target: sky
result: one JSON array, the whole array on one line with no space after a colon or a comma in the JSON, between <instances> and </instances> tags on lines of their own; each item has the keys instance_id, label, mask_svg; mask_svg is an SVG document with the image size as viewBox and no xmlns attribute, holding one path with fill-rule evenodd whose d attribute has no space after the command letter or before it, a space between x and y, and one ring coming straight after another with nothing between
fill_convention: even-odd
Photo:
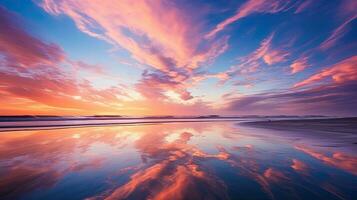
<instances>
[{"instance_id":1,"label":"sky","mask_svg":"<svg viewBox=\"0 0 357 200\"><path fill-rule=\"evenodd\" d=\"M314 115L357 116L357 1L349 0L170 0L1 0L0 8L0 115L118 115L135 116L158 115L205 115L209 114L230 115Z\"/></svg>"}]
</instances>

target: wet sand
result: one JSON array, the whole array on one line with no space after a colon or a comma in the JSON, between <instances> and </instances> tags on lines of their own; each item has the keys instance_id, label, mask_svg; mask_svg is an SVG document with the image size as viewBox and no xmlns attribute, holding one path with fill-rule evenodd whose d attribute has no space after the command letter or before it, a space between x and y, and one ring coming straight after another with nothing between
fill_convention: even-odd
<instances>
[{"instance_id":1,"label":"wet sand","mask_svg":"<svg viewBox=\"0 0 357 200\"><path fill-rule=\"evenodd\" d=\"M340 118L318 119L306 119L284 120L272 120L244 122L239 123L239 125L266 130L270 130L281 136L288 137L294 137L299 139L303 141L307 140L311 140L315 141L315 145L320 147L319 143L324 144L320 146L340 147L347 147L351 149L357 149L357 117L352 117L350 118Z\"/></svg>"},{"instance_id":2,"label":"wet sand","mask_svg":"<svg viewBox=\"0 0 357 200\"><path fill-rule=\"evenodd\" d=\"M357 180L357 163L356 150L347 144L348 138L357 134L347 133L342 134L336 129L334 134L322 131L319 135L312 127L303 131L280 130L242 125L237 121L212 121L194 122L159 123L126 125L106 125L44 130L5 131L0 134L0 173L0 192L0 199L49 199L53 200L70 199L270 199L353 199L357 192L354 184ZM341 138L341 147L330 146L337 138ZM311 136L319 136L312 141Z\"/></svg>"},{"instance_id":3,"label":"wet sand","mask_svg":"<svg viewBox=\"0 0 357 200\"><path fill-rule=\"evenodd\" d=\"M303 131L306 130L320 132L336 133L345 134L357 134L357 116L352 118L341 118L319 119L307 119L285 120L272 120L264 121L244 122L240 124L247 125L257 127L274 129L285 130Z\"/></svg>"}]
</instances>

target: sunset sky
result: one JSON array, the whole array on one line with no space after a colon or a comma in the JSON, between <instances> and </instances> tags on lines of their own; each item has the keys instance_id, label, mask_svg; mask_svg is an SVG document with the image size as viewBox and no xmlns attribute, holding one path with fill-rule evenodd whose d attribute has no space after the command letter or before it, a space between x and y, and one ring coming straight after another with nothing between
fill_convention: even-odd
<instances>
[{"instance_id":1,"label":"sunset sky","mask_svg":"<svg viewBox=\"0 0 357 200\"><path fill-rule=\"evenodd\" d=\"M0 8L0 115L82 115L105 114L130 115L203 115L207 114L236 115L258 114L269 115L305 115L309 114L347 116L357 116L357 0L349 0L176 0L1 0Z\"/></svg>"}]
</instances>

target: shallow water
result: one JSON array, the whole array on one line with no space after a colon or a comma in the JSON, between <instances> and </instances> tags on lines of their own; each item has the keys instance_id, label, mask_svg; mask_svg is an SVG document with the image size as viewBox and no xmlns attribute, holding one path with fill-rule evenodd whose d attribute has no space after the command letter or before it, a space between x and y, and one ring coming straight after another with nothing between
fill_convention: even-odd
<instances>
[{"instance_id":1,"label":"shallow water","mask_svg":"<svg viewBox=\"0 0 357 200\"><path fill-rule=\"evenodd\" d=\"M352 199L357 196L357 153L349 143L334 145L336 141L332 138L322 138L310 137L310 133L294 133L242 126L235 122L224 122L187 122L183 123L127 125L41 130L31 130L0 133L0 199L134 199Z\"/></svg>"}]
</instances>

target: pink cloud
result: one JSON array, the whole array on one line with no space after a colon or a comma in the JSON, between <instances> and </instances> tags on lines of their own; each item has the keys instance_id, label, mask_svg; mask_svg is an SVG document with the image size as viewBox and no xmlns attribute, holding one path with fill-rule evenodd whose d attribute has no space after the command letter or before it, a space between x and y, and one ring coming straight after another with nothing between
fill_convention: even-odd
<instances>
[{"instance_id":1,"label":"pink cloud","mask_svg":"<svg viewBox=\"0 0 357 200\"><path fill-rule=\"evenodd\" d=\"M261 60L267 64L270 65L276 64L285 61L287 56L289 55L289 53L284 51L272 48L272 42L275 34L273 33L266 38L262 41L258 49L246 56L241 59L241 63L238 65L247 66L251 66L255 68L259 67L259 61Z\"/></svg>"},{"instance_id":2,"label":"pink cloud","mask_svg":"<svg viewBox=\"0 0 357 200\"><path fill-rule=\"evenodd\" d=\"M61 48L54 44L44 42L30 35L20 27L16 14L11 13L0 6L0 52L4 57L0 59L3 65L13 66L26 68L35 67L41 65L51 65L51 64L63 61L65 59L65 55Z\"/></svg>"},{"instance_id":3,"label":"pink cloud","mask_svg":"<svg viewBox=\"0 0 357 200\"><path fill-rule=\"evenodd\" d=\"M143 159L150 158L155 159L155 163L148 162L145 166L132 174L127 182L113 189L110 189L97 197L109 199L127 198L143 192L143 198L162 199L185 199L194 197L198 199L207 198L219 198L224 199L226 193L223 189L224 185L209 173L206 173L196 161L192 158L207 159L214 159L227 160L227 153L222 152L215 154L208 154L202 151L195 146L190 144L189 142L193 134L188 132L181 132L180 137L172 141L164 140L172 133L169 131L159 131L155 129L151 131L145 128L145 132L135 143L136 147L142 152ZM202 183L207 187L207 191L203 194L196 192Z\"/></svg>"},{"instance_id":4,"label":"pink cloud","mask_svg":"<svg viewBox=\"0 0 357 200\"><path fill-rule=\"evenodd\" d=\"M295 148L309 155L330 165L346 171L352 174L356 175L357 173L357 158L353 156L347 155L343 153L337 152L333 152L332 155L326 155L323 153L321 153L310 148L300 146L296 146Z\"/></svg>"},{"instance_id":5,"label":"pink cloud","mask_svg":"<svg viewBox=\"0 0 357 200\"><path fill-rule=\"evenodd\" d=\"M197 25L194 26L186 17L184 11L168 5L161 1L154 1L150 2L141 0L133 3L131 1L119 3L112 1L107 1L104 3L100 1L82 1L79 3L75 1L54 1L46 0L42 5L45 10L53 14L66 14L74 20L80 30L93 36L103 39L127 49L136 59L157 69L164 71L169 71L170 65L180 66L184 66L190 63L191 58L195 56L196 48L199 42L199 33ZM161 17L164 12L166 17Z\"/></svg>"},{"instance_id":6,"label":"pink cloud","mask_svg":"<svg viewBox=\"0 0 357 200\"><path fill-rule=\"evenodd\" d=\"M349 24L357 18L357 13L355 8L357 7L357 2L354 0L346 0L342 2L336 14L343 18L343 23L338 26L330 35L329 37L320 44L320 49L325 50L329 49L330 48L336 44L338 40L339 40L348 32Z\"/></svg>"},{"instance_id":7,"label":"pink cloud","mask_svg":"<svg viewBox=\"0 0 357 200\"><path fill-rule=\"evenodd\" d=\"M103 114L108 113L115 114L119 113L134 114L193 114L210 112L210 110L204 102L199 102L188 105L181 105L172 102L156 101L150 101L150 98L144 101L132 95L135 90L124 85L117 85L103 89L97 89L92 86L91 82L83 78L77 76L77 72L85 70L102 76L104 72L100 66L96 65L91 65L87 63L60 59L55 59L58 52L47 51L48 57L35 57L29 63L27 59L20 59L14 60L10 63L7 61L17 56L18 51L8 51L4 58L8 60L0 60L1 67L0 70L0 104L7 105L0 108L0 113L9 115L20 114L54 114L58 115L69 114ZM169 83L165 84L165 80L158 80L160 89L173 89L179 94L181 98L187 100L193 96L180 85L187 78L185 73L177 73L174 78L176 83ZM30 46L23 46L31 51L36 51L35 47L46 46L45 42L28 34L22 29L7 21L7 22L0 25L9 24L13 26L24 35L24 38L30 38L32 43ZM16 46L16 40L7 40L8 45ZM31 63L31 68L26 68L24 64ZM147 90L152 92L154 88L148 87ZM64 52L61 57L66 57ZM67 66L66 68L62 67L63 64ZM6 20L11 18L1 19Z\"/></svg>"},{"instance_id":8,"label":"pink cloud","mask_svg":"<svg viewBox=\"0 0 357 200\"><path fill-rule=\"evenodd\" d=\"M239 20L240 19L248 16L255 13L275 13L283 11L289 8L288 5L291 1L270 0L250 0L245 3L236 11L235 15L232 16L226 19L222 22L217 25L214 29L204 36L207 38L211 38L214 37L217 33L221 31L227 26Z\"/></svg>"},{"instance_id":9,"label":"pink cloud","mask_svg":"<svg viewBox=\"0 0 357 200\"><path fill-rule=\"evenodd\" d=\"M197 54L197 56L193 58L192 62L193 66L191 65L185 67L187 68L174 68L169 72L165 72L159 71L149 72L147 69L142 75L142 79L136 85L136 87L141 94L145 97L152 99L159 99L163 100L167 99L165 92L169 91L173 91L179 94L180 98L185 101L195 98L188 92L188 88L195 86L199 82L207 78L215 78L215 75L205 74L200 74L192 73L191 71L194 66L198 66L200 62L210 62L223 52L228 48L228 38L223 38L216 41L209 47L209 51L202 54Z\"/></svg>"},{"instance_id":10,"label":"pink cloud","mask_svg":"<svg viewBox=\"0 0 357 200\"><path fill-rule=\"evenodd\" d=\"M294 74L304 70L306 68L310 66L308 63L308 57L304 56L306 57L302 57L294 61L290 66L291 70L291 74Z\"/></svg>"},{"instance_id":11,"label":"pink cloud","mask_svg":"<svg viewBox=\"0 0 357 200\"><path fill-rule=\"evenodd\" d=\"M80 71L84 70L98 75L105 75L104 67L99 65L92 65L81 61L77 61L73 62L74 61L68 61L73 67L76 71Z\"/></svg>"},{"instance_id":12,"label":"pink cloud","mask_svg":"<svg viewBox=\"0 0 357 200\"><path fill-rule=\"evenodd\" d=\"M244 64L248 63L252 63L258 61L258 60L263 58L267 53L268 55L269 49L270 51L272 41L274 36L274 32L273 34L270 34L267 38L262 41L259 48L257 49L252 53L242 59Z\"/></svg>"},{"instance_id":13,"label":"pink cloud","mask_svg":"<svg viewBox=\"0 0 357 200\"><path fill-rule=\"evenodd\" d=\"M119 3L116 1L75 1L71 0L63 1L44 0L40 5L48 12L55 15L64 14L73 19L79 29L83 32L89 35L106 41L116 46L118 46L130 52L133 58L142 63L151 67L155 70L165 74L174 82L180 83L180 87L176 84L159 83L158 80L153 92L159 95L164 91L170 89L179 91L183 100L191 99L191 97L185 88L188 85L181 82L187 82L194 75L192 71L204 63L212 61L219 55L223 53L228 47L227 42L228 38L223 38L219 40L206 41L207 45L202 45L203 38L200 30L201 28L200 24L194 21L195 16L185 10L171 5L164 1L151 1L139 0L134 2L130 1L123 1ZM147 82L146 77L140 82ZM144 94L149 93L146 90Z\"/></svg>"},{"instance_id":14,"label":"pink cloud","mask_svg":"<svg viewBox=\"0 0 357 200\"><path fill-rule=\"evenodd\" d=\"M216 40L211 48L207 47L199 52L195 58L195 64L183 68L168 66L168 71L157 70L150 73L144 73L142 79L137 85L129 86L120 83L101 89L95 88L88 78L81 75L82 72L91 73L100 78L109 78L104 66L94 65L80 61L71 61L58 45L47 43L29 34L18 24L13 22L18 18L1 7L2 12L0 14L1 25L5 29L0 29L0 53L4 56L0 57L0 90L0 104L7 105L0 108L0 112L4 114L60 114L111 114L124 113L129 115L134 114L153 114L204 113L212 111L203 101L198 101L189 105L182 105L176 102L168 102L165 98L165 91L173 91L183 100L189 100L194 98L187 89L191 84L189 80L191 76L196 76L191 71L201 62L208 61L222 52L227 46L227 39ZM18 39L22 42L20 46ZM143 93L139 95L138 91Z\"/></svg>"},{"instance_id":15,"label":"pink cloud","mask_svg":"<svg viewBox=\"0 0 357 200\"><path fill-rule=\"evenodd\" d=\"M329 49L330 48L335 45L338 40L343 37L343 35L347 32L348 24L357 18L357 14L349 18L345 21L333 31L329 37L320 44L320 49L325 50Z\"/></svg>"},{"instance_id":16,"label":"pink cloud","mask_svg":"<svg viewBox=\"0 0 357 200\"><path fill-rule=\"evenodd\" d=\"M264 55L263 58L264 62L268 64L269 65L271 65L285 61L286 61L286 57L290 54L289 53L277 50L273 50L269 52Z\"/></svg>"},{"instance_id":17,"label":"pink cloud","mask_svg":"<svg viewBox=\"0 0 357 200\"><path fill-rule=\"evenodd\" d=\"M240 58L240 63L237 65L233 66L225 72L224 73L220 73L220 77L224 77L225 78L224 82L225 81L229 79L226 77L231 77L238 73L243 74L251 73L256 71L260 65L259 61L264 58L264 57L269 51L272 41L274 34L271 34L261 42L260 46L254 51L248 55L243 57L244 58Z\"/></svg>"},{"instance_id":18,"label":"pink cloud","mask_svg":"<svg viewBox=\"0 0 357 200\"><path fill-rule=\"evenodd\" d=\"M272 113L290 115L301 114L299 115L314 114L327 115L354 116L356 112L356 103L357 95L355 91L357 84L355 80L344 84L328 84L320 86L304 88L292 88L284 91L276 92L266 92L248 95L241 94L233 95L226 95L224 101L226 106L225 110L230 113L251 114L255 114L268 115Z\"/></svg>"},{"instance_id":19,"label":"pink cloud","mask_svg":"<svg viewBox=\"0 0 357 200\"><path fill-rule=\"evenodd\" d=\"M183 73L179 74L179 72L175 73L173 77L164 73L158 72L151 73L146 70L142 75L143 76L142 80L138 83L136 85L137 90L143 95L148 98L151 99L159 99L163 100L166 99L164 92L170 90L175 92L179 94L183 100L187 100L192 99L191 95L186 89L182 83L182 81L183 81L187 80L188 76L187 74Z\"/></svg>"},{"instance_id":20,"label":"pink cloud","mask_svg":"<svg viewBox=\"0 0 357 200\"><path fill-rule=\"evenodd\" d=\"M292 163L293 162L291 166L291 169L292 167L295 171L302 172L306 172L308 167L307 166L305 163L297 159L292 159Z\"/></svg>"},{"instance_id":21,"label":"pink cloud","mask_svg":"<svg viewBox=\"0 0 357 200\"><path fill-rule=\"evenodd\" d=\"M302 81L295 84L294 87L300 87L309 85L314 83L318 83L327 79L328 78L330 78L333 82L338 84L357 80L357 56L353 56L351 57L346 59L336 64L317 73Z\"/></svg>"},{"instance_id":22,"label":"pink cloud","mask_svg":"<svg viewBox=\"0 0 357 200\"><path fill-rule=\"evenodd\" d=\"M249 54L243 57L239 58L239 63L230 67L229 69L223 72L217 73L216 75L212 75L209 77L215 77L221 80L221 83L224 83L229 80L229 79L238 75L243 75L246 79L250 79L246 75L256 72L263 63L268 65L272 65L280 63L286 61L288 56L291 54L283 50L278 49L274 49L272 43L275 33L272 33L262 41L257 49ZM251 83L246 83L243 85L251 86Z\"/></svg>"},{"instance_id":23,"label":"pink cloud","mask_svg":"<svg viewBox=\"0 0 357 200\"><path fill-rule=\"evenodd\" d=\"M122 94L122 89L114 87L101 90L97 90L92 87L89 82L71 77L70 75L58 70L47 70L47 72L38 73L31 71L22 70L21 75L17 73L0 72L0 77L2 81L0 84L1 88L0 91L7 96L11 96L13 98L23 98L31 100L41 105L42 104L50 107L62 109L78 109L78 113L81 110L95 110L110 111L109 104L119 100L116 95ZM9 107L12 103L8 103Z\"/></svg>"},{"instance_id":24,"label":"pink cloud","mask_svg":"<svg viewBox=\"0 0 357 200\"><path fill-rule=\"evenodd\" d=\"M96 65L92 65L79 61L71 61L58 45L47 43L27 33L17 22L20 21L15 15L0 7L0 52L2 56L0 59L0 94L4 97L1 101L6 104L5 108L1 108L1 111L16 114L16 110L24 111L33 108L32 112L41 112L35 108L41 108L49 110L57 110L81 112L85 110L95 112L107 112L114 109L110 106L121 100L121 97L128 97L128 90L122 85L118 85L99 90L94 88L88 80L77 76L78 71L88 71L100 75L104 75L102 68ZM20 104L24 108L18 108ZM66 69L63 65L67 65ZM6 102L2 101L6 98Z\"/></svg>"},{"instance_id":25,"label":"pink cloud","mask_svg":"<svg viewBox=\"0 0 357 200\"><path fill-rule=\"evenodd\" d=\"M302 12L309 8L314 2L314 0L306 0L302 2L296 9L295 14L301 13Z\"/></svg>"},{"instance_id":26,"label":"pink cloud","mask_svg":"<svg viewBox=\"0 0 357 200\"><path fill-rule=\"evenodd\" d=\"M74 134L71 130L43 130L41 131L35 130L17 134L2 134L0 137L0 145L2 148L0 155L0 160L7 160L11 161L4 169L7 173L0 173L1 199L16 199L23 198L23 193L32 192L41 189L50 189L59 181L69 174L90 169L95 169L101 166L108 157L102 155L86 154L90 146L99 141L104 145L115 148L121 148L126 140L123 140L124 135L122 133L118 138L118 131L122 129L115 127L106 129L105 135L99 129L84 129L80 130ZM79 160L72 156L66 158L62 155L75 155L77 151L82 153L81 159ZM23 157L22 161L14 162L19 157ZM73 136L78 135L80 139Z\"/></svg>"},{"instance_id":27,"label":"pink cloud","mask_svg":"<svg viewBox=\"0 0 357 200\"><path fill-rule=\"evenodd\" d=\"M274 182L278 182L288 180L288 177L287 177L281 172L277 170L272 168L268 168L268 169L264 171L263 176L269 181Z\"/></svg>"}]
</instances>

